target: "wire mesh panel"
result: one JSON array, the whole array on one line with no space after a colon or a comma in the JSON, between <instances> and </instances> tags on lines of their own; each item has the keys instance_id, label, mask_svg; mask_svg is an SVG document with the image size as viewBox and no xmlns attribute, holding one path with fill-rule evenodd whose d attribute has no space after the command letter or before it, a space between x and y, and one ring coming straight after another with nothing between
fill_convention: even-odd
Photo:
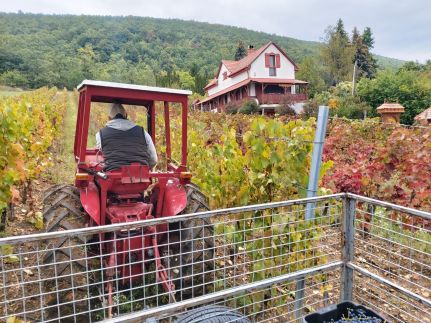
<instances>
[{"instance_id":1,"label":"wire mesh panel","mask_svg":"<svg viewBox=\"0 0 431 323\"><path fill-rule=\"evenodd\" d=\"M298 316L334 302L338 298L341 249L340 230L342 211L341 194L332 196L251 206L120 224L0 239L1 252L0 261L0 321L13 317L28 321L94 322L107 319L125 321L130 313L137 313L137 318L156 317L162 322L173 321L188 308L205 304L223 304L234 308L254 321L272 322L293 320ZM315 221L304 221L304 214L307 203L311 203L316 215ZM305 279L304 293L297 293L297 279Z\"/></svg>"},{"instance_id":2,"label":"wire mesh panel","mask_svg":"<svg viewBox=\"0 0 431 323\"><path fill-rule=\"evenodd\" d=\"M304 295L300 300L302 305L298 308L295 304L299 301L296 297L297 283L294 281L283 282L260 288L235 296L217 303L219 305L225 305L238 311L253 322L295 322L297 318L296 312L299 311L301 317L319 309L338 302L340 286L340 268L334 268L327 272L307 275L305 282Z\"/></svg>"},{"instance_id":3,"label":"wire mesh panel","mask_svg":"<svg viewBox=\"0 0 431 323\"><path fill-rule=\"evenodd\" d=\"M343 300L352 300L370 308L391 321L408 322L427 322L431 316L431 214L350 194L339 194L330 196L257 205L103 226L0 239L0 322L15 318L29 322L94 322L104 320L114 322L141 321L175 322L195 308L199 316L222 311L229 312L232 318L244 317L251 322L283 322L300 321L306 314ZM307 205L314 210L315 218L308 221L304 220Z\"/></svg>"},{"instance_id":4,"label":"wire mesh panel","mask_svg":"<svg viewBox=\"0 0 431 323\"><path fill-rule=\"evenodd\" d=\"M352 267L356 271L353 283L354 288L353 295L354 300L379 312L390 321L397 322L431 322L431 217L430 213L420 212L412 213L409 209L394 206L390 204L362 198L358 198L358 202L356 206L355 233L355 260Z\"/></svg>"}]
</instances>

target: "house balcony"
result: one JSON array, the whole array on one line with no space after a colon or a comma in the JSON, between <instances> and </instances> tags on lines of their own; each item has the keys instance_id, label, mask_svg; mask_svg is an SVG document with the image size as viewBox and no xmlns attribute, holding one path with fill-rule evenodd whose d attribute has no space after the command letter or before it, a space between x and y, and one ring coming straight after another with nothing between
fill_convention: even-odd
<instances>
[{"instance_id":1,"label":"house balcony","mask_svg":"<svg viewBox=\"0 0 431 323\"><path fill-rule=\"evenodd\" d=\"M268 93L269 94L261 94L261 97L257 99L259 99L260 104L279 104L285 102L297 102L304 101L308 99L308 97L306 93L291 94Z\"/></svg>"}]
</instances>

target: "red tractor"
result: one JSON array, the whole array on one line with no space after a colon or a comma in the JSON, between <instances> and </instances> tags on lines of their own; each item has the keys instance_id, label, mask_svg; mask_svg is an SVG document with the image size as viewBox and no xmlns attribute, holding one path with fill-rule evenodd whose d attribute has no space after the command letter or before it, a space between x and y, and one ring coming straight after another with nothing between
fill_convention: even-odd
<instances>
[{"instance_id":1,"label":"red tractor","mask_svg":"<svg viewBox=\"0 0 431 323\"><path fill-rule=\"evenodd\" d=\"M208 210L207 199L191 181L191 174L187 168L187 131L188 97L191 91L86 80L78 86L79 100L74 147L74 154L76 162L75 185L58 185L48 191L44 198L44 218L48 231L55 231L174 216ZM88 308L89 286L99 286L110 317L116 314L112 309L112 292L128 285L142 283L146 268L151 262L156 268L156 280L170 297L170 301L179 300L204 293L207 287L202 282L204 273L213 271L214 242L211 224L202 219L201 226L193 221L155 225L150 227L111 234L103 234L90 238L77 236L72 242L68 239L53 240L43 260L45 264L52 264L54 280L48 283L45 290L47 308L55 309L46 315L51 319L72 310L70 298L73 298L73 313L77 313L80 305ZM161 138L156 138L156 102L162 102L165 129L164 140L166 144L166 169L153 171L148 166L135 163L105 172L102 153L99 149L87 147L91 106L95 103L117 103L142 107L147 113L146 129L154 143ZM170 109L177 109L181 106L181 162L177 165L173 160L171 154ZM91 266L95 259L100 262L95 266L103 271L104 283L90 281Z\"/></svg>"}]
</instances>

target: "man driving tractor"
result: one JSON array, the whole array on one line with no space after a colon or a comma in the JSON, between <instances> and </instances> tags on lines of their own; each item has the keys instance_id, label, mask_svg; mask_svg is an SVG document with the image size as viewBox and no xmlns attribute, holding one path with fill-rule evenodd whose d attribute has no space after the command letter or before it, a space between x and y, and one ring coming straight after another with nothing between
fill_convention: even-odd
<instances>
[{"instance_id":1,"label":"man driving tractor","mask_svg":"<svg viewBox=\"0 0 431 323\"><path fill-rule=\"evenodd\" d=\"M96 135L96 142L97 148L102 150L105 160L105 171L113 170L132 163L138 163L147 165L151 168L155 166L157 162L157 157L156 150L150 135L142 127L127 119L127 113L122 104L113 103L110 110L109 119L105 127L100 130Z\"/></svg>"},{"instance_id":2,"label":"man driving tractor","mask_svg":"<svg viewBox=\"0 0 431 323\"><path fill-rule=\"evenodd\" d=\"M71 317L76 321L78 312L82 321L93 321L92 317L98 315L102 300L108 318L124 313L116 301L124 291L147 285L148 277L161 287L167 302L178 301L204 294L211 289L214 278L214 249L213 228L208 218L168 222L160 220L208 210L207 198L191 180L191 175L187 167L187 119L189 91L101 81L85 80L78 86L79 100L74 148L75 166L75 185L57 185L45 195L44 220L48 232L114 224L126 226L125 230L116 228L106 233L91 235L85 240L80 235L69 239L58 238L52 242L43 257L44 265L52 278L44 284L44 301L47 305L46 315L50 320L63 321L64 316ZM97 149L87 146L92 102L110 104L109 120L96 136ZM159 131L160 142L164 143L167 163L163 169L154 172L150 169L158 162L155 149L157 105L165 127ZM181 137L175 143L181 157L178 163L172 159L170 110L179 109L181 117ZM128 104L147 110L146 131L128 119L126 111L121 104ZM160 221L155 224L139 224L144 220ZM100 255L87 262L88 253ZM88 308L91 302L95 302L93 310ZM159 303L159 292L158 292L154 295Z\"/></svg>"}]
</instances>

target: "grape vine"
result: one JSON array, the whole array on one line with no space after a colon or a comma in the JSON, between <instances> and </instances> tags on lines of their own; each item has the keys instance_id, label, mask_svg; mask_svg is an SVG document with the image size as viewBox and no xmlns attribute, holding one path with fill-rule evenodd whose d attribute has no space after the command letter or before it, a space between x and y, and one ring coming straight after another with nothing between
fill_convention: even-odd
<instances>
[{"instance_id":1,"label":"grape vine","mask_svg":"<svg viewBox=\"0 0 431 323\"><path fill-rule=\"evenodd\" d=\"M380 124L379 119L368 119L364 121L352 121L341 119L332 120L324 150L324 160L333 161L334 166L323 179L323 186L331 189L335 192L351 192L391 202L405 206L431 211L431 183L430 179L431 169L431 127L425 128L407 128L397 125ZM423 224L425 228L431 228L431 222L403 215L394 214L393 217L398 217L405 225L406 229L413 225Z\"/></svg>"},{"instance_id":2,"label":"grape vine","mask_svg":"<svg viewBox=\"0 0 431 323\"><path fill-rule=\"evenodd\" d=\"M4 209L13 197L17 197L17 191L16 186L36 178L46 169L52 165L49 149L59 133L66 106L67 97L66 92L60 92L55 88L43 88L15 97L3 98L0 102L0 211Z\"/></svg>"}]
</instances>

